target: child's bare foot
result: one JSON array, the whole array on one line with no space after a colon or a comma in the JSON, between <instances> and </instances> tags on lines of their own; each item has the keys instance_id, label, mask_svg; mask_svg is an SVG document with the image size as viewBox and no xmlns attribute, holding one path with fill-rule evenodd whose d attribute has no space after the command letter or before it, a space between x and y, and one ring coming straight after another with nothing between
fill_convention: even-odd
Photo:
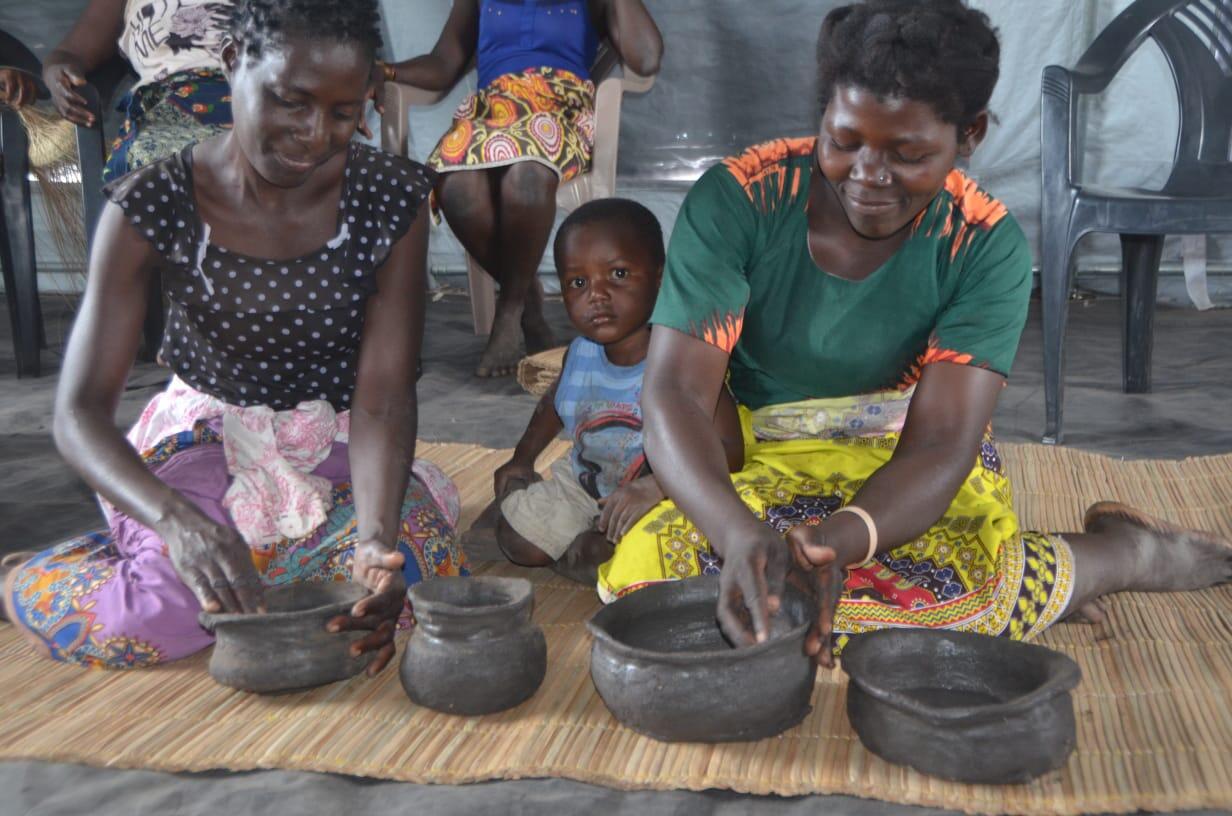
<instances>
[{"instance_id":1,"label":"child's bare foot","mask_svg":"<svg viewBox=\"0 0 1232 816\"><path fill-rule=\"evenodd\" d=\"M489 339L476 370L476 376L486 378L512 375L516 370L518 362L522 358L520 315L502 314L498 311Z\"/></svg>"},{"instance_id":2,"label":"child's bare foot","mask_svg":"<svg viewBox=\"0 0 1232 816\"><path fill-rule=\"evenodd\" d=\"M1084 518L1084 530L1089 533L1122 535L1133 550L1126 553L1125 567L1131 572L1124 588L1133 591L1185 591L1205 588L1232 580L1232 542L1213 533L1185 529L1163 520L1157 519L1120 502L1099 502L1089 507Z\"/></svg>"},{"instance_id":3,"label":"child's bare foot","mask_svg":"<svg viewBox=\"0 0 1232 816\"><path fill-rule=\"evenodd\" d=\"M5 605L5 597L7 597L7 580L11 572L34 557L37 553L30 551L22 551L7 554L0 559L0 620L5 621L9 620L7 609Z\"/></svg>"},{"instance_id":4,"label":"child's bare foot","mask_svg":"<svg viewBox=\"0 0 1232 816\"><path fill-rule=\"evenodd\" d=\"M566 551L552 566L553 571L562 576L581 584L593 587L597 580L598 567L612 558L615 547L603 534L593 530L579 534Z\"/></svg>"}]
</instances>

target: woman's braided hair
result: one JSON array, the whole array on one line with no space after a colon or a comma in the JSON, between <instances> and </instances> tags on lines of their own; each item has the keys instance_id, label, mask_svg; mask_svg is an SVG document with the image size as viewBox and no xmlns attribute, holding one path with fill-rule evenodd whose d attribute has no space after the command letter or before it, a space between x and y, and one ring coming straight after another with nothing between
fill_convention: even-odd
<instances>
[{"instance_id":1,"label":"woman's braided hair","mask_svg":"<svg viewBox=\"0 0 1232 816\"><path fill-rule=\"evenodd\" d=\"M380 20L377 0L237 0L231 16L230 33L244 53L259 57L264 46L271 41L280 41L289 36L304 36L358 44L374 55L381 48Z\"/></svg>"},{"instance_id":2,"label":"woman's braided hair","mask_svg":"<svg viewBox=\"0 0 1232 816\"><path fill-rule=\"evenodd\" d=\"M865 89L883 98L906 98L930 104L943 121L965 128L988 104L999 75L999 41L985 13L967 7L962 0L868 0L832 10L822 24L817 48L819 97L823 112L837 85L849 85Z\"/></svg>"}]
</instances>

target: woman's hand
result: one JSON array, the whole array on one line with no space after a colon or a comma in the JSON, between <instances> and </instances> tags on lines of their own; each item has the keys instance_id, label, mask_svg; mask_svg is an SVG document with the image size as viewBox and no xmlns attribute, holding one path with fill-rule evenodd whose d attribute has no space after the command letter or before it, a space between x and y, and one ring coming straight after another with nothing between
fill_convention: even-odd
<instances>
[{"instance_id":1,"label":"woman's hand","mask_svg":"<svg viewBox=\"0 0 1232 816\"><path fill-rule=\"evenodd\" d=\"M94 115L89 111L87 101L75 89L88 83L82 70L76 64L65 62L47 64L44 68L43 80L50 92L53 103L62 116L75 124L89 127L94 125Z\"/></svg>"},{"instance_id":2,"label":"woman's hand","mask_svg":"<svg viewBox=\"0 0 1232 816\"><path fill-rule=\"evenodd\" d=\"M728 543L719 549L723 562L720 577L720 593L717 616L721 629L730 641L737 646L765 641L770 635L770 616L778 613L789 561L788 546L781 536L771 528L750 517L753 525L741 534L733 535Z\"/></svg>"},{"instance_id":3,"label":"woman's hand","mask_svg":"<svg viewBox=\"0 0 1232 816\"><path fill-rule=\"evenodd\" d=\"M788 531L787 538L795 565L811 575L818 609L818 618L807 634L805 642L805 652L816 659L821 666L832 669L834 661L831 643L837 606L842 595L849 566L860 563L867 554L867 541L861 542L850 536L827 535L826 525L812 526L801 524Z\"/></svg>"},{"instance_id":4,"label":"woman's hand","mask_svg":"<svg viewBox=\"0 0 1232 816\"><path fill-rule=\"evenodd\" d=\"M621 486L611 494L597 501L602 511L596 523L598 531L605 534L607 540L614 544L618 543L637 521L643 517L649 510L666 498L654 475L646 475L635 479Z\"/></svg>"},{"instance_id":5,"label":"woman's hand","mask_svg":"<svg viewBox=\"0 0 1232 816\"><path fill-rule=\"evenodd\" d=\"M515 457L495 471L494 478L494 494L498 503L504 499L512 490L521 489L543 479L535 470L533 464L524 462Z\"/></svg>"},{"instance_id":6,"label":"woman's hand","mask_svg":"<svg viewBox=\"0 0 1232 816\"><path fill-rule=\"evenodd\" d=\"M166 545L177 573L194 594L204 610L210 613L252 613L264 611L262 587L248 547L235 529L214 522L194 507L187 507L173 512L155 529Z\"/></svg>"},{"instance_id":7,"label":"woman's hand","mask_svg":"<svg viewBox=\"0 0 1232 816\"><path fill-rule=\"evenodd\" d=\"M327 630L334 633L349 631L366 631L371 632L351 645L351 654L356 657L368 652L376 652L366 671L370 678L383 670L395 654L394 634L398 617L402 610L406 594L406 582L401 570L405 560L403 555L378 541L370 539L356 544L351 580L361 583L373 593L357 602L349 614L337 617L327 622Z\"/></svg>"},{"instance_id":8,"label":"woman's hand","mask_svg":"<svg viewBox=\"0 0 1232 816\"><path fill-rule=\"evenodd\" d=\"M11 68L0 68L0 105L16 110L34 102L37 95L37 88L34 80L30 75L23 71Z\"/></svg>"}]
</instances>

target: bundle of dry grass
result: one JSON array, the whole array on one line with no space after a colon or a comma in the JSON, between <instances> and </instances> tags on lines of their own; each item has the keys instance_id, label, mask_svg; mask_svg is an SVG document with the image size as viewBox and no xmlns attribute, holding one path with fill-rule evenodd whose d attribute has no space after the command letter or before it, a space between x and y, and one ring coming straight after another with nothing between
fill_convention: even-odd
<instances>
[{"instance_id":1,"label":"bundle of dry grass","mask_svg":"<svg viewBox=\"0 0 1232 816\"><path fill-rule=\"evenodd\" d=\"M32 104L20 110L18 114L28 135L29 144L28 153L30 168L39 186L46 220L53 243L65 267L84 270L86 259L86 235L82 211L79 166L76 144L76 126L53 111ZM97 180L89 180L93 183L102 183Z\"/></svg>"},{"instance_id":2,"label":"bundle of dry grass","mask_svg":"<svg viewBox=\"0 0 1232 816\"><path fill-rule=\"evenodd\" d=\"M517 381L526 391L535 396L543 396L561 373L564 355L567 347L563 346L523 357L519 362L516 374Z\"/></svg>"}]
</instances>

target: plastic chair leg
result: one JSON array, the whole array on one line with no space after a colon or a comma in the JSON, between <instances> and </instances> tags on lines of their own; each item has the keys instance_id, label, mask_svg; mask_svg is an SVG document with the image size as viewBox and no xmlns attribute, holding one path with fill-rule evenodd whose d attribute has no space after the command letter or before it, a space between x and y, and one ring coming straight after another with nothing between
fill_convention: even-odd
<instances>
[{"instance_id":1,"label":"plastic chair leg","mask_svg":"<svg viewBox=\"0 0 1232 816\"><path fill-rule=\"evenodd\" d=\"M496 286L494 278L483 269L475 258L468 253L467 258L468 281L475 334L480 336L489 335L493 326L496 308Z\"/></svg>"},{"instance_id":2,"label":"plastic chair leg","mask_svg":"<svg viewBox=\"0 0 1232 816\"><path fill-rule=\"evenodd\" d=\"M1153 325L1159 268L1165 236L1156 235L1122 234L1120 238L1122 247L1122 286L1124 305L1122 324L1122 342L1123 348L1122 371L1123 392L1128 393L1145 393L1151 391L1151 362L1153 347Z\"/></svg>"},{"instance_id":3,"label":"plastic chair leg","mask_svg":"<svg viewBox=\"0 0 1232 816\"><path fill-rule=\"evenodd\" d=\"M14 318L13 331L18 377L39 376L41 372L40 354L42 326L41 308L38 297L31 198L27 178L27 136L16 114L6 111L0 114L0 143L3 149L3 180L0 189L3 211L3 223L6 235L4 258L6 297L10 302L10 315Z\"/></svg>"},{"instance_id":4,"label":"plastic chair leg","mask_svg":"<svg viewBox=\"0 0 1232 816\"><path fill-rule=\"evenodd\" d=\"M1061 230L1049 229L1046 223L1042 232L1041 289L1043 327L1045 403L1045 428L1042 441L1046 444L1060 444L1062 437L1063 400L1064 392L1064 344L1069 305L1069 295L1072 278L1072 252L1077 240Z\"/></svg>"}]
</instances>

